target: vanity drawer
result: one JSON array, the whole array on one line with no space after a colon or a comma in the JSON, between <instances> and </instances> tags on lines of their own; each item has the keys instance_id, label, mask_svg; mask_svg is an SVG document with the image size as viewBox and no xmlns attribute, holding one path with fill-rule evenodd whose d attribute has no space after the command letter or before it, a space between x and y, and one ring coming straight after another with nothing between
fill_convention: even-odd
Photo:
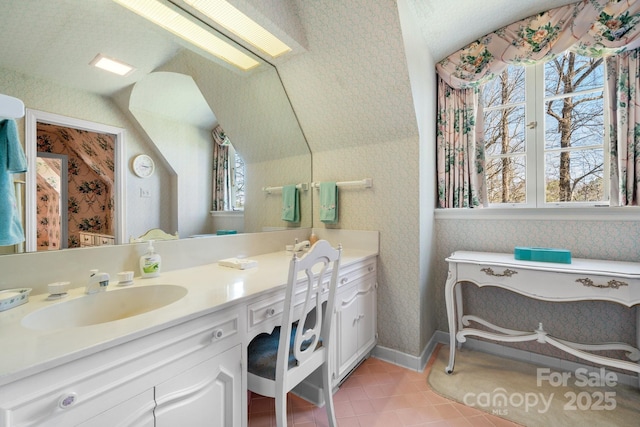
<instances>
[{"instance_id":1,"label":"vanity drawer","mask_svg":"<svg viewBox=\"0 0 640 427\"><path fill-rule=\"evenodd\" d=\"M248 305L247 314L247 324L250 335L252 337L262 332L270 333L272 329L280 323L284 305L285 292L283 290L270 296L271 297L262 298ZM351 284L368 275L375 275L376 269L376 260L375 258L363 263L356 263L340 269L338 280L338 290ZM296 293L296 307L302 310L302 305L304 301L304 290L301 285ZM328 297L328 286L330 278L328 273L323 283L323 289L322 298L324 302Z\"/></svg>"},{"instance_id":2,"label":"vanity drawer","mask_svg":"<svg viewBox=\"0 0 640 427\"><path fill-rule=\"evenodd\" d=\"M606 300L624 304L628 306L640 302L640 279L633 279L602 275L585 272L554 272L535 270L516 267L507 267L491 265L473 264L458 264L457 281L470 281L482 286L488 285L500 287L526 295L552 301L569 301L591 299Z\"/></svg>"},{"instance_id":3,"label":"vanity drawer","mask_svg":"<svg viewBox=\"0 0 640 427\"><path fill-rule=\"evenodd\" d=\"M376 258L360 263L356 263L349 266L340 268L340 273L338 279L338 286L339 288L347 285L369 274L375 274L376 270Z\"/></svg>"},{"instance_id":4,"label":"vanity drawer","mask_svg":"<svg viewBox=\"0 0 640 427\"><path fill-rule=\"evenodd\" d=\"M80 237L80 241L81 245L88 246L94 246L95 242L94 241L94 236L91 234L81 232L79 233Z\"/></svg>"},{"instance_id":5,"label":"vanity drawer","mask_svg":"<svg viewBox=\"0 0 640 427\"><path fill-rule=\"evenodd\" d=\"M281 323L281 318L284 308L284 301L285 297L284 292L282 292L265 299L260 300L248 305L247 316L248 314L248 327L249 331L254 331L256 334L262 332L270 332L273 328ZM301 311L303 307L305 297L303 288L296 292L295 303L295 307ZM325 301L328 295L328 290L325 285L322 295L322 300ZM257 329L260 331L255 331Z\"/></svg>"}]
</instances>

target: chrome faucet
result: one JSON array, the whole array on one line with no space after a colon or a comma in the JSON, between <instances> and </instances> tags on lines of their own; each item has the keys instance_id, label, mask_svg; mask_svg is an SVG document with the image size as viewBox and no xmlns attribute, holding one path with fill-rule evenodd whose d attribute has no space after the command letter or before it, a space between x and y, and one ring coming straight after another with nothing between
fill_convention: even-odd
<instances>
[{"instance_id":1,"label":"chrome faucet","mask_svg":"<svg viewBox=\"0 0 640 427\"><path fill-rule=\"evenodd\" d=\"M85 291L86 294L93 294L98 292L105 291L109 284L110 277L108 273L99 272L98 270L90 270L91 274L87 285Z\"/></svg>"},{"instance_id":2,"label":"chrome faucet","mask_svg":"<svg viewBox=\"0 0 640 427\"><path fill-rule=\"evenodd\" d=\"M305 240L299 243L297 237L296 239L293 251L296 252L305 251L309 249L310 247L310 242L309 240Z\"/></svg>"}]
</instances>

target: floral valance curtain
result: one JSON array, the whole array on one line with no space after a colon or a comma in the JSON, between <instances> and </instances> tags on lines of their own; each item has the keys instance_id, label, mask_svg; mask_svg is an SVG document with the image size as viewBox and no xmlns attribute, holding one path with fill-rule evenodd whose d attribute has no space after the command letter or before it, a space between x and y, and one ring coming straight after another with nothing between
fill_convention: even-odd
<instances>
[{"instance_id":1,"label":"floral valance curtain","mask_svg":"<svg viewBox=\"0 0 640 427\"><path fill-rule=\"evenodd\" d=\"M549 60L569 49L579 54L594 57L612 56L640 46L640 0L619 1L599 0L585 0L550 10L509 25L484 36L439 62L436 66L440 79L452 90L462 90L479 87L496 76L510 64L527 65ZM459 136L449 133L439 122L437 148L451 151ZM482 151L475 147L474 153L458 154L467 156L466 164L473 161L473 154ZM440 200L440 207L463 207ZM459 174L459 170L438 170L438 175L445 173ZM441 116L438 121L453 122L455 117ZM485 159L474 159L482 169ZM446 194L451 190L439 188L439 194ZM476 146L482 143L482 138L478 138L473 142ZM465 183L472 186L472 180L470 176ZM636 187L640 179L640 175L636 175ZM440 104L439 112L447 111ZM475 134L482 131L478 129L469 134ZM439 95L438 102L446 97ZM619 160L612 157L612 163ZM476 206L483 205L481 200ZM624 181L628 177L619 177Z\"/></svg>"},{"instance_id":2,"label":"floral valance curtain","mask_svg":"<svg viewBox=\"0 0 640 427\"><path fill-rule=\"evenodd\" d=\"M217 125L212 131L212 136L214 141L213 154L213 158L212 207L212 211L220 211L229 210L231 206L230 201L230 185L228 169L229 169L229 148L230 142L221 126Z\"/></svg>"},{"instance_id":3,"label":"floral valance curtain","mask_svg":"<svg viewBox=\"0 0 640 427\"><path fill-rule=\"evenodd\" d=\"M439 76L452 87L457 89L469 87L476 87L492 79L510 64L528 65L548 60L569 49L583 55L595 57L608 56L640 46L640 26L636 27L640 17L640 0L611 2L607 0L584 0L579 2L550 10L514 23L493 32L477 40L439 62L436 66Z\"/></svg>"}]
</instances>

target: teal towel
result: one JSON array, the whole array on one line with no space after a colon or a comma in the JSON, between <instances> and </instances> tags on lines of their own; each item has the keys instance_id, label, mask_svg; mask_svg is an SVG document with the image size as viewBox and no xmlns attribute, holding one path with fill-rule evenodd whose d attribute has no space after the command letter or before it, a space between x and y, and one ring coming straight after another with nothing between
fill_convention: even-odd
<instances>
[{"instance_id":1,"label":"teal towel","mask_svg":"<svg viewBox=\"0 0 640 427\"><path fill-rule=\"evenodd\" d=\"M26 158L18 136L16 122L13 120L5 120L0 123L0 246L7 246L17 244L25 240L25 237L19 214L15 196L12 174L26 172L27 168Z\"/></svg>"},{"instance_id":2,"label":"teal towel","mask_svg":"<svg viewBox=\"0 0 640 427\"><path fill-rule=\"evenodd\" d=\"M299 197L298 190L295 185L288 185L283 187L282 192L282 215L281 219L285 221L292 222L300 222Z\"/></svg>"},{"instance_id":3,"label":"teal towel","mask_svg":"<svg viewBox=\"0 0 640 427\"><path fill-rule=\"evenodd\" d=\"M322 182L320 185L320 221L329 224L334 224L338 222L338 189L335 182Z\"/></svg>"}]
</instances>

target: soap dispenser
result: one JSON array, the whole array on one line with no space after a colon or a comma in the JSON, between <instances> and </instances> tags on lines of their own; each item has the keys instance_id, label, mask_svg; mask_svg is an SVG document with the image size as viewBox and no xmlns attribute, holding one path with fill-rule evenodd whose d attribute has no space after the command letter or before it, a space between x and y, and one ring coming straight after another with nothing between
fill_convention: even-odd
<instances>
[{"instance_id":1,"label":"soap dispenser","mask_svg":"<svg viewBox=\"0 0 640 427\"><path fill-rule=\"evenodd\" d=\"M149 240L148 243L147 252L140 257L140 269L142 278L149 278L156 277L160 275L161 263L161 256L155 252L153 244L153 240Z\"/></svg>"}]
</instances>

